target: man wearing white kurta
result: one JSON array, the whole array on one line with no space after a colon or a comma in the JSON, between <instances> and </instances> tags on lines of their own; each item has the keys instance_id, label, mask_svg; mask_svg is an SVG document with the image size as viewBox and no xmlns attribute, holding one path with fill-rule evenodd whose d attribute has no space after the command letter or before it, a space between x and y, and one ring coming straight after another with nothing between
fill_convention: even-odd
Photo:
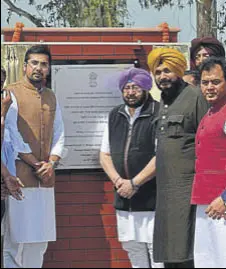
<instances>
[{"instance_id":1,"label":"man wearing white kurta","mask_svg":"<svg viewBox=\"0 0 226 269\"><path fill-rule=\"evenodd\" d=\"M28 143L32 151L30 158L16 160L17 175L25 186L23 193L25 197L22 201L15 201L10 197L8 201L6 219L6 228L4 247L4 262L6 268L41 268L43 263L43 256L47 250L48 241L56 241L55 206L54 188L55 180L54 168L57 161L58 162L62 156L64 145L64 129L61 112L55 96L53 92L43 86L50 69L51 57L49 50L44 46L32 46L26 53L24 67L25 76L23 80L8 86L8 89L12 91L16 96L18 107L18 128L25 142Z\"/></svg>"},{"instance_id":2,"label":"man wearing white kurta","mask_svg":"<svg viewBox=\"0 0 226 269\"><path fill-rule=\"evenodd\" d=\"M192 204L197 205L195 235L194 254L195 268L226 268L226 132L225 128L226 122L226 61L222 58L217 58L211 57L204 61L200 68L201 80L201 89L205 98L211 106L209 110L200 123L196 135L196 171L194 179L191 200Z\"/></svg>"},{"instance_id":3,"label":"man wearing white kurta","mask_svg":"<svg viewBox=\"0 0 226 269\"><path fill-rule=\"evenodd\" d=\"M150 161L155 153L155 118L158 112L158 103L152 99L148 92L152 85L152 81L149 73L144 70L135 68L122 72L119 81L119 87L122 93L125 105L121 105L113 109L109 115L109 120L104 133L100 156L100 161L103 168L111 180L115 187L115 200L114 205L116 209L118 236L124 250L126 250L133 268L164 268L163 264L153 262L153 229L155 213L155 179L150 180L154 175L154 163ZM133 180L136 175L147 180L143 186L135 186ZM153 175L145 173L145 166L153 166Z\"/></svg>"}]
</instances>

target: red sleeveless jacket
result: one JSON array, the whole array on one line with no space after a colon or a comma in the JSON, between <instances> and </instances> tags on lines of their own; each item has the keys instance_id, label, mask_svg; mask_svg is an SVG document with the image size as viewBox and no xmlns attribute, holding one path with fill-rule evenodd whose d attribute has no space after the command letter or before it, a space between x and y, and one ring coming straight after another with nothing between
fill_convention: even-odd
<instances>
[{"instance_id":1,"label":"red sleeveless jacket","mask_svg":"<svg viewBox=\"0 0 226 269\"><path fill-rule=\"evenodd\" d=\"M205 205L209 204L216 198L221 195L226 188L226 119L226 97L223 100L209 110L200 123L196 136L196 172L194 181L193 186L191 202L193 204Z\"/></svg>"}]
</instances>

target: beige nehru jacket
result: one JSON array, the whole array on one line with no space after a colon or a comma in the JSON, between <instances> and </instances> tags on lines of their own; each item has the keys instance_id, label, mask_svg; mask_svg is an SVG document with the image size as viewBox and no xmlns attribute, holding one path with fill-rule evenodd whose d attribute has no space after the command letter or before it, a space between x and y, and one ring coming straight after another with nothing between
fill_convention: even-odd
<instances>
[{"instance_id":1,"label":"beige nehru jacket","mask_svg":"<svg viewBox=\"0 0 226 269\"><path fill-rule=\"evenodd\" d=\"M25 143L28 143L31 149L34 156L40 161L48 161L50 154L53 136L53 128L55 116L56 108L56 98L54 93L49 88L45 88L39 93L33 85L23 79L22 81L17 82L10 85L7 88L13 92L17 100L18 106L18 128L23 138ZM41 181L35 176L33 168L21 160L16 160L17 175L21 180L26 187L38 187ZM52 179L46 184L41 183L41 187L50 187L54 186L55 180L55 174Z\"/></svg>"}]
</instances>

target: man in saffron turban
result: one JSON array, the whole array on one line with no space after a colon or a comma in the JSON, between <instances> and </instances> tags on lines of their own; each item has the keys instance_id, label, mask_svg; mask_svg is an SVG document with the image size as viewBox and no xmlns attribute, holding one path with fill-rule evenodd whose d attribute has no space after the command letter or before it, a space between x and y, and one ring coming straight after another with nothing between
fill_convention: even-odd
<instances>
[{"instance_id":1,"label":"man in saffron turban","mask_svg":"<svg viewBox=\"0 0 226 269\"><path fill-rule=\"evenodd\" d=\"M100 162L104 170L112 182L115 188L115 195L114 206L116 211L118 235L118 239L122 244L123 249L127 251L131 263L133 268L163 268L163 263L154 263L153 258L153 237L155 210L156 194L156 182L154 176L155 168L154 161L150 162L155 155L155 141L156 119L158 112L159 104L153 100L149 93L152 84L152 80L149 73L143 69L134 68L121 72L119 80L119 88L125 103L114 108L109 115L109 120L104 133L100 156ZM142 185L134 185L135 177L145 181L146 183ZM149 167L152 172L147 175L145 167Z\"/></svg>"},{"instance_id":2,"label":"man in saffron turban","mask_svg":"<svg viewBox=\"0 0 226 269\"><path fill-rule=\"evenodd\" d=\"M208 106L200 91L184 82L182 78L186 69L186 60L182 53L175 49L167 48L156 48L148 56L148 63L150 70L153 74L157 85L161 91L161 98L159 118L157 129L156 174L157 195L156 202L156 210L154 234L154 262L164 262L167 268L189 268L194 267L193 262L194 229L195 227L195 206L190 205L191 192L194 174L195 162L195 134L200 121L207 111ZM133 185L142 184L142 180L136 177Z\"/></svg>"}]
</instances>

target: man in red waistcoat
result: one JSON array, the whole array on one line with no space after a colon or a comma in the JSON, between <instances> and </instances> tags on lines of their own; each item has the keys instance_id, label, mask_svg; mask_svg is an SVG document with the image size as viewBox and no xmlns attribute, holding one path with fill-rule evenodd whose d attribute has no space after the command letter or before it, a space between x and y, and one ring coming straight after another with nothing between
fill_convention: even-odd
<instances>
[{"instance_id":1,"label":"man in red waistcoat","mask_svg":"<svg viewBox=\"0 0 226 269\"><path fill-rule=\"evenodd\" d=\"M226 268L226 61L222 58L211 57L204 61L201 67L201 89L207 101L211 104L211 108L202 120L199 126L196 137L196 173L193 185L192 198L191 197L192 204L197 204L195 240L195 268Z\"/></svg>"}]
</instances>

